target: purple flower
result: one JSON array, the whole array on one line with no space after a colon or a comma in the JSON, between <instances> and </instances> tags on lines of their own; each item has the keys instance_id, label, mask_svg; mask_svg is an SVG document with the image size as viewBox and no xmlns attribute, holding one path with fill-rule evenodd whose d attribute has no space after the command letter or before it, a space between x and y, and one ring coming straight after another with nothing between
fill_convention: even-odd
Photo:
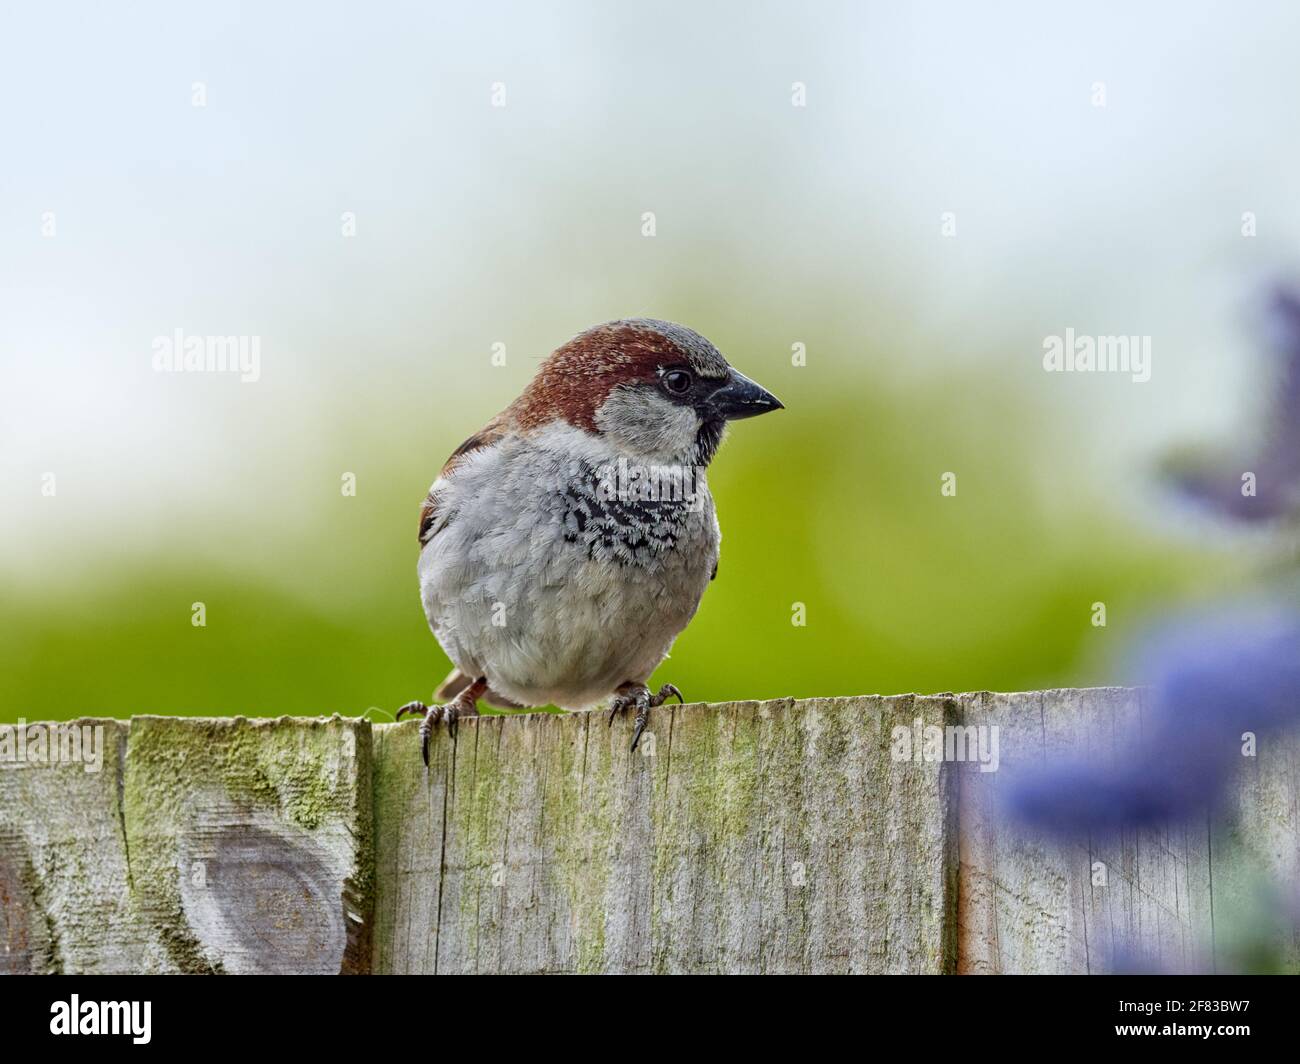
<instances>
[{"instance_id":1,"label":"purple flower","mask_svg":"<svg viewBox=\"0 0 1300 1064\"><path fill-rule=\"evenodd\" d=\"M1224 460L1171 462L1164 473L1182 498L1203 508L1238 521L1262 521L1300 512L1300 294L1280 288L1271 298L1266 316L1266 335L1278 363L1274 402L1265 417L1265 434L1260 452ZM1243 494L1243 475L1248 472L1255 474L1254 494Z\"/></svg>"},{"instance_id":2,"label":"purple flower","mask_svg":"<svg viewBox=\"0 0 1300 1064\"><path fill-rule=\"evenodd\" d=\"M1245 732L1260 738L1300 723L1300 613L1256 608L1173 625L1159 636L1145 656L1153 686L1150 713L1144 713L1140 735L1133 736L1128 755L1109 763L1080 760L1038 768L1012 780L1006 798L1008 809L1025 824L1063 835L1097 834L1179 820L1196 814L1215 804L1233 767L1241 762Z\"/></svg>"}]
</instances>

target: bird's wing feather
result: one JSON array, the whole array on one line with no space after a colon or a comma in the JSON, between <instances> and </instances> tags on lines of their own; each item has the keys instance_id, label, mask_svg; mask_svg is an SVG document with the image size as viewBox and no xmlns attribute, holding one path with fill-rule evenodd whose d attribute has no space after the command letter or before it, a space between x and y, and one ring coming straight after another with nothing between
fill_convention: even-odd
<instances>
[{"instance_id":1,"label":"bird's wing feather","mask_svg":"<svg viewBox=\"0 0 1300 1064\"><path fill-rule=\"evenodd\" d=\"M422 549L445 524L440 518L438 490L439 484L454 472L456 468L467 456L496 442L505 434L499 418L491 422L480 431L463 442L452 454L442 468L438 478L430 489L420 511L418 540Z\"/></svg>"}]
</instances>

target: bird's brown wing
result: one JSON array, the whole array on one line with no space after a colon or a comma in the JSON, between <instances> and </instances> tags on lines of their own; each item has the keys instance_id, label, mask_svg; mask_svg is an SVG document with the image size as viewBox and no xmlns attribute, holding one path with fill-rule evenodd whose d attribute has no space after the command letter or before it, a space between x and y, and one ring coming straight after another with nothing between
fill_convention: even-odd
<instances>
[{"instance_id":1,"label":"bird's brown wing","mask_svg":"<svg viewBox=\"0 0 1300 1064\"><path fill-rule=\"evenodd\" d=\"M449 475L466 456L499 440L504 434L504 430L501 426L500 418L496 418L480 431L463 442L451 455L440 471L439 480ZM418 540L422 549L443 525L439 524L440 513L438 494L432 487L421 507Z\"/></svg>"}]
</instances>

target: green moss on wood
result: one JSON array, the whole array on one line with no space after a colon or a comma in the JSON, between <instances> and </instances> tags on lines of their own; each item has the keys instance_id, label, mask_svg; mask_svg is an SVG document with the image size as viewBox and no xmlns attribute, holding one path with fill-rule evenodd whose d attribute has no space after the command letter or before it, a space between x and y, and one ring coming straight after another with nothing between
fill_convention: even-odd
<instances>
[{"instance_id":1,"label":"green moss on wood","mask_svg":"<svg viewBox=\"0 0 1300 1064\"><path fill-rule=\"evenodd\" d=\"M181 866L185 835L195 830L200 813L225 819L262 813L309 836L331 821L345 826L352 837L356 860L337 904L368 911L372 880L370 853L372 813L369 779L369 725L339 718L323 721L288 718L269 720L138 717L132 722L127 749L123 809L134 889L149 920L156 927L172 963L182 972L219 971L200 940L186 924L179 877L192 873Z\"/></svg>"}]
</instances>

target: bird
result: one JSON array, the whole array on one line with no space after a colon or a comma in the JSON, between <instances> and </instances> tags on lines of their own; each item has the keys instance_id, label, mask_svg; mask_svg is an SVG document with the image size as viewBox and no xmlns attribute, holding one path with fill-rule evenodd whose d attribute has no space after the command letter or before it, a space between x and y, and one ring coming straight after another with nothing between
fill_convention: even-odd
<instances>
[{"instance_id":1,"label":"bird","mask_svg":"<svg viewBox=\"0 0 1300 1064\"><path fill-rule=\"evenodd\" d=\"M409 701L395 716L420 715L421 755L427 767L432 729L442 721L454 737L457 720L479 715L478 703L511 710L549 706L578 711L608 703L610 723L627 710L636 712L631 749L636 750L653 708L682 693L669 682L653 693L646 683L694 615L718 568L721 534L706 474L731 422L784 408L774 394L736 370L710 341L684 325L648 318L627 318L596 325L578 334L546 357L521 395L451 453L420 507L418 577L422 604L431 630L454 667L429 704Z\"/></svg>"}]
</instances>

